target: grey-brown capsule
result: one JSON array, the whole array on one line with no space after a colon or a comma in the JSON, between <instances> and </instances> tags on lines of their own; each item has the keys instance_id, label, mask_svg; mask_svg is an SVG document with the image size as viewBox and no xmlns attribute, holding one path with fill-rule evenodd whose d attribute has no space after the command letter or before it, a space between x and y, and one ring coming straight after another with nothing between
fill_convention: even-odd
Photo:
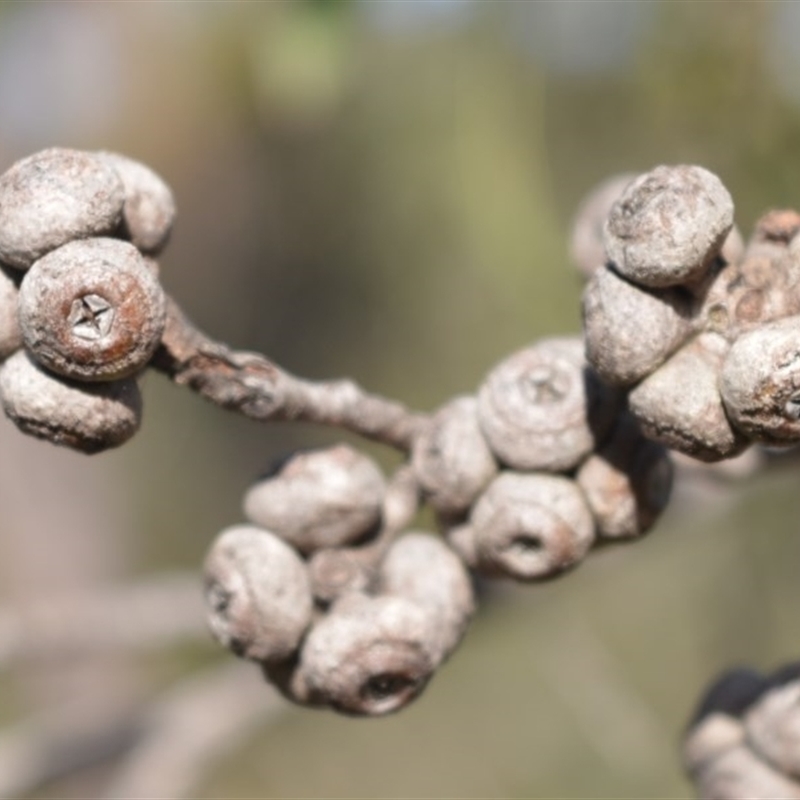
<instances>
[{"instance_id":1,"label":"grey-brown capsule","mask_svg":"<svg viewBox=\"0 0 800 800\"><path fill-rule=\"evenodd\" d=\"M624 190L637 175L633 173L625 173L609 177L596 186L582 199L572 223L569 249L571 259L584 277L589 278L595 271L606 263L606 255L604 241L604 228L609 212Z\"/></svg>"},{"instance_id":2,"label":"grey-brown capsule","mask_svg":"<svg viewBox=\"0 0 800 800\"><path fill-rule=\"evenodd\" d=\"M524 474L507 471L497 477L474 505L470 519L478 568L485 573L511 577L522 582L549 578L577 565L587 553L595 538L594 521L583 494L574 481L565 477L535 473Z\"/></svg>"},{"instance_id":3,"label":"grey-brown capsule","mask_svg":"<svg viewBox=\"0 0 800 800\"><path fill-rule=\"evenodd\" d=\"M800 785L782 774L763 761L745 745L743 744L727 750L701 768L694 777L695 786L700 800L772 800L776 798L783 800L800 800Z\"/></svg>"},{"instance_id":4,"label":"grey-brown capsule","mask_svg":"<svg viewBox=\"0 0 800 800\"><path fill-rule=\"evenodd\" d=\"M433 639L426 645L435 664L439 664L452 652L461 640L474 609L474 598L471 580L462 561L442 540L423 533L407 532L394 542L387 553L380 568L378 590L382 594L406 598L418 603L429 617Z\"/></svg>"},{"instance_id":5,"label":"grey-brown capsule","mask_svg":"<svg viewBox=\"0 0 800 800\"><path fill-rule=\"evenodd\" d=\"M415 440L412 452L412 464L416 475L432 506L444 514L457 514L466 510L497 472L497 464L478 423L477 402L474 397L457 397L434 413L428 428Z\"/></svg>"},{"instance_id":6,"label":"grey-brown capsule","mask_svg":"<svg viewBox=\"0 0 800 800\"><path fill-rule=\"evenodd\" d=\"M786 444L800 441L800 350L798 344L800 333L800 316L792 316L766 324L743 335L736 340L724 361L720 378L720 389L728 415L736 426L750 437L768 444Z\"/></svg>"},{"instance_id":7,"label":"grey-brown capsule","mask_svg":"<svg viewBox=\"0 0 800 800\"><path fill-rule=\"evenodd\" d=\"M604 240L608 258L625 277L642 286L661 287L692 283L700 279L711 262L717 255L733 224L733 201L718 176L698 166L679 165L658 167L632 181L612 208L606 223Z\"/></svg>"},{"instance_id":8,"label":"grey-brown capsule","mask_svg":"<svg viewBox=\"0 0 800 800\"><path fill-rule=\"evenodd\" d=\"M0 261L19 269L26 269L44 254L72 240L111 234L120 222L124 199L124 185L115 170L92 154L63 148L50 148L18 161L0 177Z\"/></svg>"},{"instance_id":9,"label":"grey-brown capsule","mask_svg":"<svg viewBox=\"0 0 800 800\"><path fill-rule=\"evenodd\" d=\"M595 520L598 535L607 539L625 539L638 537L650 529L666 506L670 497L673 479L673 467L667 450L662 446L645 438L632 418L626 414L621 418L608 442L596 453L591 455L581 466L576 476L577 485L582 489Z\"/></svg>"},{"instance_id":10,"label":"grey-brown capsule","mask_svg":"<svg viewBox=\"0 0 800 800\"><path fill-rule=\"evenodd\" d=\"M125 197L122 212L122 232L125 238L132 242L142 253L156 254L164 248L169 238L176 214L174 197L169 187L158 174L141 162L113 152L101 151L95 155L114 169L122 181Z\"/></svg>"},{"instance_id":11,"label":"grey-brown capsule","mask_svg":"<svg viewBox=\"0 0 800 800\"><path fill-rule=\"evenodd\" d=\"M647 437L686 454L704 461L715 461L730 457L742 451L748 443L744 436L733 427L726 414L718 386L718 378L730 346L723 337L714 333L703 333L686 345L661 367L632 391L629 396L629 408Z\"/></svg>"},{"instance_id":12,"label":"grey-brown capsule","mask_svg":"<svg viewBox=\"0 0 800 800\"><path fill-rule=\"evenodd\" d=\"M50 374L35 362L25 350L19 350L0 366L0 399L6 415L24 432L59 445L64 445L86 453L95 453L121 445L137 432L141 419L141 397L136 382L133 378L96 384L76 383Z\"/></svg>"},{"instance_id":13,"label":"grey-brown capsule","mask_svg":"<svg viewBox=\"0 0 800 800\"><path fill-rule=\"evenodd\" d=\"M436 666L435 653L430 652L430 643L433 639L429 615L418 604L406 598L394 596L371 597L352 592L338 600L326 615L313 626L304 641L294 682L296 694L306 693L311 702L322 702L341 712L356 715L383 715L399 710L418 696L425 687Z\"/></svg>"},{"instance_id":14,"label":"grey-brown capsule","mask_svg":"<svg viewBox=\"0 0 800 800\"><path fill-rule=\"evenodd\" d=\"M795 680L770 689L749 709L744 719L745 732L748 745L762 758L783 773L796 778L800 778L800 680Z\"/></svg>"},{"instance_id":15,"label":"grey-brown capsule","mask_svg":"<svg viewBox=\"0 0 800 800\"><path fill-rule=\"evenodd\" d=\"M375 530L381 520L381 508L386 486L382 473L371 459L346 445L338 445L329 449L295 453L276 474L255 484L247 493L244 500L244 512L251 521L275 532L301 552L307 554L321 548L342 546L357 541Z\"/></svg>"},{"instance_id":16,"label":"grey-brown capsule","mask_svg":"<svg viewBox=\"0 0 800 800\"><path fill-rule=\"evenodd\" d=\"M19 322L18 309L18 296L19 292L17 283L9 268L0 264L0 361L6 358L22 346L22 333Z\"/></svg>"},{"instance_id":17,"label":"grey-brown capsule","mask_svg":"<svg viewBox=\"0 0 800 800\"><path fill-rule=\"evenodd\" d=\"M205 560L205 596L209 611L209 625L215 638L239 656L260 661L280 661L289 657L296 651L305 632L311 622L313 606L311 591L305 566L295 551L272 533L250 525L238 525L226 529L216 538Z\"/></svg>"},{"instance_id":18,"label":"grey-brown capsule","mask_svg":"<svg viewBox=\"0 0 800 800\"><path fill-rule=\"evenodd\" d=\"M566 337L547 339L514 354L497 365L484 380L478 395L478 420L490 447L500 461L514 469L560 471L572 469L590 452L611 427L618 402L617 394L606 387L585 363L582 339Z\"/></svg>"},{"instance_id":19,"label":"grey-brown capsule","mask_svg":"<svg viewBox=\"0 0 800 800\"><path fill-rule=\"evenodd\" d=\"M697 328L720 332L732 342L743 333L774 320L800 313L800 259L797 247L792 244L796 239L795 233L800 222L800 215L792 211L773 211L763 216L758 222L753 236L739 262L734 266L720 271L714 278L707 290L697 313Z\"/></svg>"},{"instance_id":20,"label":"grey-brown capsule","mask_svg":"<svg viewBox=\"0 0 800 800\"><path fill-rule=\"evenodd\" d=\"M38 260L25 275L20 288L19 301L19 317L25 345L38 361L53 372L78 380L97 381L117 379L134 374L146 365L159 343L166 321L166 300L160 285L134 246L116 239L94 238L68 243Z\"/></svg>"},{"instance_id":21,"label":"grey-brown capsule","mask_svg":"<svg viewBox=\"0 0 800 800\"><path fill-rule=\"evenodd\" d=\"M602 379L610 385L624 387L632 386L654 371L690 337L692 331L691 300L678 289L650 290L636 286L618 275L609 266L597 270L587 285L583 297L583 322L587 360Z\"/></svg>"}]
</instances>

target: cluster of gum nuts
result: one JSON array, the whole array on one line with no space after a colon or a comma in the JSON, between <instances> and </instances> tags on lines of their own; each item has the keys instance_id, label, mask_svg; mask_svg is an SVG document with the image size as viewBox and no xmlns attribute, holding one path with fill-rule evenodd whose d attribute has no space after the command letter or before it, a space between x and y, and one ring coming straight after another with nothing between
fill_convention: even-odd
<instances>
[{"instance_id":1,"label":"cluster of gum nuts","mask_svg":"<svg viewBox=\"0 0 800 800\"><path fill-rule=\"evenodd\" d=\"M297 453L249 488L243 503L248 523L227 528L215 540L206 559L205 576L210 625L217 639L237 654L260 663L267 678L293 701L356 715L379 715L399 710L418 695L461 640L474 607L473 576L504 577L526 582L550 580L576 567L597 543L635 539L648 530L666 505L673 478L667 449L644 438L623 405L621 394L605 387L586 363L580 338L548 338L505 359L490 372L474 396L456 397L434 413L414 444L408 461L388 484L373 460L347 446ZM441 536L404 529L408 522L407 506L415 509L420 498L432 506Z\"/></svg>"},{"instance_id":2,"label":"cluster of gum nuts","mask_svg":"<svg viewBox=\"0 0 800 800\"><path fill-rule=\"evenodd\" d=\"M160 341L166 321L166 298L157 278L158 268L153 258L166 244L176 212L170 188L146 165L114 153L51 148L21 160L0 176L0 361L0 399L5 413L23 432L91 454L124 443L137 431L141 418L141 399L135 378L147 365Z\"/></svg>"},{"instance_id":3,"label":"cluster of gum nuts","mask_svg":"<svg viewBox=\"0 0 800 800\"><path fill-rule=\"evenodd\" d=\"M584 331L588 361L607 384L626 391L628 408L649 438L706 463L732 458L754 443L785 447L800 440L800 214L792 210L770 211L759 220L746 246L733 224L733 201L717 177L699 166L660 167L637 177L623 176L600 187L585 203L583 229L574 242L574 250L590 275L583 297ZM592 230L602 229L603 256L592 255Z\"/></svg>"},{"instance_id":4,"label":"cluster of gum nuts","mask_svg":"<svg viewBox=\"0 0 800 800\"><path fill-rule=\"evenodd\" d=\"M720 676L708 690L688 727L684 740L683 753L685 768L695 783L701 800L743 800L747 798L781 798L785 800L800 800L800 664L791 664L767 677L749 668L736 668Z\"/></svg>"}]
</instances>

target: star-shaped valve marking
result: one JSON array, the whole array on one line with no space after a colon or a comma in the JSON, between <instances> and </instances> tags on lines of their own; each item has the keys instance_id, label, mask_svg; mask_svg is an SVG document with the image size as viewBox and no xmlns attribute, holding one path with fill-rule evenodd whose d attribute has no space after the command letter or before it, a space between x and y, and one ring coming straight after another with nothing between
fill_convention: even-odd
<instances>
[{"instance_id":1,"label":"star-shaped valve marking","mask_svg":"<svg viewBox=\"0 0 800 800\"><path fill-rule=\"evenodd\" d=\"M75 336L88 340L97 340L107 335L111 329L114 317L114 309L106 299L96 294L89 294L73 300L68 321Z\"/></svg>"}]
</instances>

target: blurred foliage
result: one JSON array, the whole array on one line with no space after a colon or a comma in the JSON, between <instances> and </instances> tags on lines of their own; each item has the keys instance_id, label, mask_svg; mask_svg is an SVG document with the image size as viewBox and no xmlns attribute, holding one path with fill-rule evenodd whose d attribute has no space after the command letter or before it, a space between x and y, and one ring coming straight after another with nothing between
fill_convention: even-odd
<instances>
[{"instance_id":1,"label":"blurred foliage","mask_svg":"<svg viewBox=\"0 0 800 800\"><path fill-rule=\"evenodd\" d=\"M59 4L67 19L123 30L124 100L117 122L93 130L88 140L61 142L62 130L44 129L41 142L119 149L151 163L174 185L180 220L162 265L165 284L203 328L234 345L266 353L288 369L308 377L354 376L363 385L422 408L433 408L455 393L472 392L495 361L538 337L578 331L580 283L566 258L570 217L585 191L612 172L647 169L658 163L695 162L716 171L732 192L743 232L769 207L800 204L800 111L778 88L766 58L777 3L657 3L620 68L591 74L554 68L523 42L524 26L544 25L543 2L517 17L512 3L450 3L433 18L434 1L416 4L420 22L391 27L375 3L297 0L267 3ZM676 753L679 734L704 683L723 667L740 661L767 668L796 657L800 498L789 466L739 489L725 511L674 511L645 543L600 552L576 573L551 586L490 589L470 635L418 704L395 718L368 722L294 710L213 777L203 797L606 797L689 796ZM281 450L342 439L338 433L279 425L263 428L213 409L151 375L145 382L147 409L142 434L109 462L127 474L130 512L140 535L131 549L131 573L176 566L197 568L215 531L240 519L239 501L249 481ZM30 140L14 139L13 120L4 119L0 151L9 161L30 151ZM22 24L32 4L0 3L0 28ZM587 41L595 34L576 15L571 35ZM174 653L157 674L176 673Z\"/></svg>"}]
</instances>

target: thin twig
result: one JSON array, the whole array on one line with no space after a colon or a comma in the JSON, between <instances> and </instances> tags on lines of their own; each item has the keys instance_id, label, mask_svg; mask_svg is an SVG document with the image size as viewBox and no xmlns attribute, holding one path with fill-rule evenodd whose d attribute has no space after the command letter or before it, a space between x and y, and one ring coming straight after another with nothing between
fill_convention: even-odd
<instances>
[{"instance_id":1,"label":"thin twig","mask_svg":"<svg viewBox=\"0 0 800 800\"><path fill-rule=\"evenodd\" d=\"M175 645L186 639L208 638L200 581L195 573L172 573L146 579L130 585L99 588L65 596L53 596L19 609L0 609L0 670L16 662L47 658L60 659L104 650L126 648L152 648Z\"/></svg>"},{"instance_id":2,"label":"thin twig","mask_svg":"<svg viewBox=\"0 0 800 800\"><path fill-rule=\"evenodd\" d=\"M260 354L236 351L209 338L192 324L174 301L170 299L167 326L151 365L180 385L186 385L217 405L261 421L306 421L343 428L408 453L415 436L425 423L426 417L412 412L400 403L367 393L351 380L312 382L289 374Z\"/></svg>"}]
</instances>

